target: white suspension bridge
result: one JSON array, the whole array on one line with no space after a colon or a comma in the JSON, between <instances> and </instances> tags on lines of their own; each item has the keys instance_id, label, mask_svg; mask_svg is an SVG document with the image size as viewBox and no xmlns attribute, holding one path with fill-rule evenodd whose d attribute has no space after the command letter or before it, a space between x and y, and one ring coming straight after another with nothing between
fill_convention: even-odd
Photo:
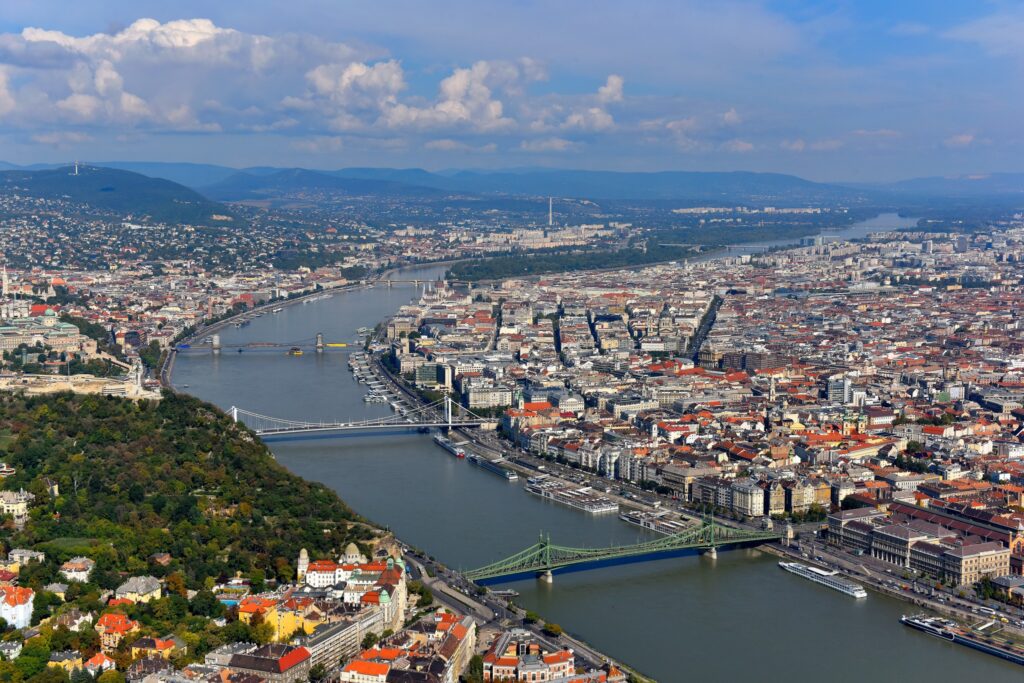
<instances>
[{"instance_id":1,"label":"white suspension bridge","mask_svg":"<svg viewBox=\"0 0 1024 683\"><path fill-rule=\"evenodd\" d=\"M267 436L325 432L341 432L379 430L402 428L414 429L423 428L446 428L477 427L494 423L494 419L487 419L464 409L455 414L460 407L448 395L440 400L400 413L358 421L309 421L293 420L263 415L233 406L229 411L234 421L243 423L260 436Z\"/></svg>"}]
</instances>

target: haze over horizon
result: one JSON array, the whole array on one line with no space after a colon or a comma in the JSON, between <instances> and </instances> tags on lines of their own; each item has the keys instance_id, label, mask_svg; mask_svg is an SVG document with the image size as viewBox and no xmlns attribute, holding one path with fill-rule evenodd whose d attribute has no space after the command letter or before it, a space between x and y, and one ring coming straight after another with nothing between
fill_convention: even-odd
<instances>
[{"instance_id":1,"label":"haze over horizon","mask_svg":"<svg viewBox=\"0 0 1024 683\"><path fill-rule=\"evenodd\" d=\"M1024 108L1024 7L1017 3L835 2L776 1L598 3L446 3L444 8L408 1L379 6L359 3L295 0L284 15L265 0L227 6L186 0L169 5L148 0L105 2L102 8L49 1L9 0L0 13L0 159L21 164L79 159L215 163L235 167L262 165L332 168L360 166L487 169L537 167L613 170L744 170L789 173L820 181L882 181L921 176L1022 171L1019 117Z\"/></svg>"}]
</instances>

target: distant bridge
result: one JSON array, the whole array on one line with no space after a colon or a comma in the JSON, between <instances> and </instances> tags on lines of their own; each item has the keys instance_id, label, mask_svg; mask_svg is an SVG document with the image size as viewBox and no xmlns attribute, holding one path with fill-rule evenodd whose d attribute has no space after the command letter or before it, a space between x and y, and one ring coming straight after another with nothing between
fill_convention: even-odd
<instances>
[{"instance_id":1,"label":"distant bridge","mask_svg":"<svg viewBox=\"0 0 1024 683\"><path fill-rule=\"evenodd\" d=\"M441 400L409 410L404 414L399 413L358 421L315 421L293 420L263 415L233 406L229 412L235 422L242 422L260 436L266 436L326 432L342 432L383 430L399 428L448 428L477 427L494 424L494 420L485 419L467 410L460 415L454 414L458 405L447 395Z\"/></svg>"},{"instance_id":2,"label":"distant bridge","mask_svg":"<svg viewBox=\"0 0 1024 683\"><path fill-rule=\"evenodd\" d=\"M550 538L542 535L538 543L505 559L464 573L465 577L480 584L497 583L530 576L537 576L550 582L554 573L595 568L611 564L620 564L649 561L682 555L689 551L705 550L715 554L717 549L756 545L780 539L781 533L738 529L717 524L711 516L694 527L681 532L638 544L600 548L576 548L551 544Z\"/></svg>"}]
</instances>

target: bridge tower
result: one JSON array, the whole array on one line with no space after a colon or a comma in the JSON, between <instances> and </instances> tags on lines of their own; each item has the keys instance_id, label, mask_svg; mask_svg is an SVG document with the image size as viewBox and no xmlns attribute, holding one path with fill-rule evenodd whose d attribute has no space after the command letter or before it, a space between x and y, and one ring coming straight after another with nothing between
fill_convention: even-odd
<instances>
[{"instance_id":1,"label":"bridge tower","mask_svg":"<svg viewBox=\"0 0 1024 683\"><path fill-rule=\"evenodd\" d=\"M230 415L233 421L237 423L238 421L238 409L236 406L232 406L229 412Z\"/></svg>"},{"instance_id":2,"label":"bridge tower","mask_svg":"<svg viewBox=\"0 0 1024 683\"><path fill-rule=\"evenodd\" d=\"M715 543L715 525L713 512L710 512L707 518L706 522L708 529L709 536L708 538L709 546L706 551L706 555L713 559L717 559L717 549Z\"/></svg>"},{"instance_id":3,"label":"bridge tower","mask_svg":"<svg viewBox=\"0 0 1024 683\"><path fill-rule=\"evenodd\" d=\"M211 338L212 349L214 353L219 353L221 349L221 338L219 334L214 334Z\"/></svg>"},{"instance_id":4,"label":"bridge tower","mask_svg":"<svg viewBox=\"0 0 1024 683\"><path fill-rule=\"evenodd\" d=\"M323 353L325 346L323 333L319 332L316 335L315 349L317 353Z\"/></svg>"},{"instance_id":5,"label":"bridge tower","mask_svg":"<svg viewBox=\"0 0 1024 683\"><path fill-rule=\"evenodd\" d=\"M541 547L540 552L541 561L545 569L538 574L538 580L544 583L553 584L553 575L552 571L550 533L546 537L543 531L540 535L540 543Z\"/></svg>"},{"instance_id":6,"label":"bridge tower","mask_svg":"<svg viewBox=\"0 0 1024 683\"><path fill-rule=\"evenodd\" d=\"M452 400L449 394L445 394L445 420L447 424L447 428L450 430L452 427Z\"/></svg>"}]
</instances>

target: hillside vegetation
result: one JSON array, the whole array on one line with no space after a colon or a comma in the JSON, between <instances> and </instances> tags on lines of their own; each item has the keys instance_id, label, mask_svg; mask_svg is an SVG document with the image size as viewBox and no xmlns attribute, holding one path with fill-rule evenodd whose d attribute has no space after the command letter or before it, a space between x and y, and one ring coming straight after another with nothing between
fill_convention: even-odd
<instances>
[{"instance_id":1,"label":"hillside vegetation","mask_svg":"<svg viewBox=\"0 0 1024 683\"><path fill-rule=\"evenodd\" d=\"M208 225L230 225L235 222L232 211L217 202L211 201L194 190L165 179L153 178L129 171L80 165L77 176L70 167L35 171L0 171L0 193L56 200L63 200L100 210L115 212L135 222L146 223L178 223Z\"/></svg>"},{"instance_id":2,"label":"hillside vegetation","mask_svg":"<svg viewBox=\"0 0 1024 683\"><path fill-rule=\"evenodd\" d=\"M7 394L0 396L0 425L11 432L1 457L18 470L4 482L4 489L24 488L37 496L24 530L5 530L5 546L46 549L49 561L58 563L79 553L96 559L101 583L116 583L116 572L180 573L189 588L201 589L212 580L241 573L294 580L294 561L303 546L315 557L330 554L351 541L366 541L374 535L372 528L360 523L331 490L296 477L276 463L263 443L216 408L191 397L168 393L162 401L137 403L112 397L59 395L32 398ZM168 552L174 558L168 567L149 564L147 557L158 552ZM56 497L48 490L48 481L60 488Z\"/></svg>"}]
</instances>

